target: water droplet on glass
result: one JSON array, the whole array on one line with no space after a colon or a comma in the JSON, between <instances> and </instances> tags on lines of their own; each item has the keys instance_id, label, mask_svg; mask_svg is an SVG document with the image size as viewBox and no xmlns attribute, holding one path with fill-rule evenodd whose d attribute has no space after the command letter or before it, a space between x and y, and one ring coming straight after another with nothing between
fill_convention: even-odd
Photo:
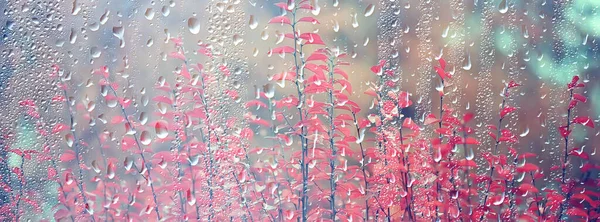
<instances>
[{"instance_id":1,"label":"water droplet on glass","mask_svg":"<svg viewBox=\"0 0 600 222\"><path fill-rule=\"evenodd\" d=\"M472 65L470 55L468 52L467 55L463 63L462 69L467 70L467 71L471 69Z\"/></svg>"},{"instance_id":2,"label":"water droplet on glass","mask_svg":"<svg viewBox=\"0 0 600 222\"><path fill-rule=\"evenodd\" d=\"M499 12L503 14L507 12L508 11L508 7L507 0L502 0L499 5L498 8L499 8Z\"/></svg>"},{"instance_id":3,"label":"water droplet on glass","mask_svg":"<svg viewBox=\"0 0 600 222\"><path fill-rule=\"evenodd\" d=\"M254 15L250 15L249 24L250 29L254 29L257 28L258 24L258 21L256 20Z\"/></svg>"},{"instance_id":4,"label":"water droplet on glass","mask_svg":"<svg viewBox=\"0 0 600 222\"><path fill-rule=\"evenodd\" d=\"M147 8L144 14L145 18L148 20L152 20L154 17L155 13L153 9L151 8Z\"/></svg>"},{"instance_id":5,"label":"water droplet on glass","mask_svg":"<svg viewBox=\"0 0 600 222\"><path fill-rule=\"evenodd\" d=\"M375 7L373 4L369 4L366 8L364 14L365 17L369 17L370 16L374 13Z\"/></svg>"},{"instance_id":6,"label":"water droplet on glass","mask_svg":"<svg viewBox=\"0 0 600 222\"><path fill-rule=\"evenodd\" d=\"M193 17L191 18L189 18L187 23L189 30L192 34L198 34L200 30L200 23L197 18Z\"/></svg>"},{"instance_id":7,"label":"water droplet on glass","mask_svg":"<svg viewBox=\"0 0 600 222\"><path fill-rule=\"evenodd\" d=\"M151 136L149 132L144 130L140 135L140 142L144 145L148 145L150 144L152 140Z\"/></svg>"},{"instance_id":8,"label":"water droplet on glass","mask_svg":"<svg viewBox=\"0 0 600 222\"><path fill-rule=\"evenodd\" d=\"M157 137L161 139L165 139L168 135L168 130L167 128L168 124L167 122L163 120L160 120L156 122L155 127L155 132Z\"/></svg>"}]
</instances>

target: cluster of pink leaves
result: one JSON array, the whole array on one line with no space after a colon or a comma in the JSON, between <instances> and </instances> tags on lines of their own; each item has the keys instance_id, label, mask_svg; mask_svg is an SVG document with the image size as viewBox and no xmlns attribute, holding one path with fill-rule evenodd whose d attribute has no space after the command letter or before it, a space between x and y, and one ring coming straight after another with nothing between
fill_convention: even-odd
<instances>
[{"instance_id":1,"label":"cluster of pink leaves","mask_svg":"<svg viewBox=\"0 0 600 222\"><path fill-rule=\"evenodd\" d=\"M588 188L598 186L599 181L589 176L592 171L600 169L582 148L572 147L569 138L574 124L595 128L592 119L586 116L575 116L575 107L588 99L575 91L585 86L576 75L568 85L569 99L566 124L558 127L564 142L564 159L550 170L562 175L553 183L560 185L558 190L548 185L549 177L536 163L536 152L523 152L518 146L518 138L507 124L519 108L509 105L520 84L514 81L506 83L501 95L502 103L495 119L498 123L489 125L487 134L492 140L491 152L485 152L474 131L474 113L455 110L444 102L444 87L453 81L445 60L439 59L435 69L442 87L437 87L440 103L437 113L431 112L421 121L403 115L403 110L412 106L411 93L399 90L398 74L381 61L370 69L376 81L368 82L368 89L361 93L373 102L368 110L351 100L354 94L345 54L329 48L317 33L299 33L300 24L319 24L316 18L300 16L314 8L308 1L276 3L286 14L273 18L268 22L292 32L284 34L290 45L274 47L267 56L277 55L293 64L281 73L273 75L251 101L244 101L246 112L241 118L222 111L241 100L240 92L224 85L232 74L226 65L216 63L222 55L214 53L210 45L200 45L197 53L212 62L209 69L187 58L182 39L174 37L175 51L168 56L179 63L173 83L161 76L154 87L157 93L151 100L158 109L149 115L138 109L140 103L128 97L107 66L92 71L104 105L113 111L109 118L98 114L95 101L78 101L68 94L74 92L58 66L52 67L51 78L57 78L59 92L50 102L62 107L67 121L55 124L44 121L34 100L24 100L19 104L27 117L33 120L39 135L60 137L64 144L53 144L48 140L43 142L43 152L17 147L5 150L21 158L21 166L12 168L10 174L2 175L0 185L10 196L9 203L0 208L3 219L17 220L27 212L41 212L41 193L30 186L22 164L27 162L48 164L47 181L58 184L54 219L76 221L108 220L113 221L159 220L226 221L469 221L497 220L545 221L598 219L599 194ZM280 95L275 87L286 85L295 89L293 93ZM574 173L569 167L575 160L583 164ZM90 121L89 128L75 124L76 120ZM98 138L85 141L83 130ZM485 160L484 166L475 162L475 157Z\"/></svg>"}]
</instances>

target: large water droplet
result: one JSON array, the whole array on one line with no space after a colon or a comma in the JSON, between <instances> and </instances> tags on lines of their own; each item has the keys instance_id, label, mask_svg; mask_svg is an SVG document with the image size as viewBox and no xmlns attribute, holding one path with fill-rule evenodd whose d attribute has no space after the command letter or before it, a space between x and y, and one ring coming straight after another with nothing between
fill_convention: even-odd
<instances>
[{"instance_id":1,"label":"large water droplet","mask_svg":"<svg viewBox=\"0 0 600 222\"><path fill-rule=\"evenodd\" d=\"M193 34L198 34L200 30L200 23L197 18L193 17L188 19L188 25L189 31Z\"/></svg>"},{"instance_id":2,"label":"large water droplet","mask_svg":"<svg viewBox=\"0 0 600 222\"><path fill-rule=\"evenodd\" d=\"M167 122L163 120L160 120L156 122L155 127L155 132L157 137L161 139L163 139L167 137L168 135L168 130L167 128L168 124Z\"/></svg>"},{"instance_id":3,"label":"large water droplet","mask_svg":"<svg viewBox=\"0 0 600 222\"><path fill-rule=\"evenodd\" d=\"M250 15L249 23L249 27L252 29L254 29L258 26L258 22L255 18L254 15Z\"/></svg>"},{"instance_id":4,"label":"large water droplet","mask_svg":"<svg viewBox=\"0 0 600 222\"><path fill-rule=\"evenodd\" d=\"M365 10L364 15L365 17L369 17L370 16L374 13L375 7L373 4L369 4Z\"/></svg>"},{"instance_id":5,"label":"large water droplet","mask_svg":"<svg viewBox=\"0 0 600 222\"><path fill-rule=\"evenodd\" d=\"M499 12L503 14L507 12L508 11L508 7L507 0L502 0L499 5L498 8L499 8Z\"/></svg>"},{"instance_id":6,"label":"large water droplet","mask_svg":"<svg viewBox=\"0 0 600 222\"><path fill-rule=\"evenodd\" d=\"M140 141L143 145L147 145L151 144L152 139L150 134L149 132L144 130L140 135Z\"/></svg>"}]
</instances>

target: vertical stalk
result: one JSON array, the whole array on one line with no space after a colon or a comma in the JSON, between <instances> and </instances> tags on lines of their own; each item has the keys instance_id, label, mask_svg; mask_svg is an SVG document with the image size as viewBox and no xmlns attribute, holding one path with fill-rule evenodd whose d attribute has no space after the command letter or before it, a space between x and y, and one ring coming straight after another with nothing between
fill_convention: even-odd
<instances>
[{"instance_id":1,"label":"vertical stalk","mask_svg":"<svg viewBox=\"0 0 600 222\"><path fill-rule=\"evenodd\" d=\"M361 161L361 169L364 180L365 191L365 195L368 197L365 200L365 211L366 209L364 221L368 221L369 219L369 213L370 209L369 204L369 196L368 198L369 186L368 179L365 167L366 156L365 151L363 147L363 143L362 140L359 144L361 153L362 160ZM353 119L357 134L360 138L360 131L357 120L356 113L352 112Z\"/></svg>"},{"instance_id":2,"label":"vertical stalk","mask_svg":"<svg viewBox=\"0 0 600 222\"><path fill-rule=\"evenodd\" d=\"M306 137L307 133L305 124L301 124L301 133L300 137L302 145L301 165L302 177L302 184L301 201L302 209L301 218L302 222L306 222L308 214L308 197L307 199L308 191L308 165L306 162L308 154L307 141ZM304 112L302 107L304 102L303 88L300 87L300 79L300 75L303 75L304 61L301 57L301 65L299 65L298 58L298 51L297 47L299 38L296 28L297 23L296 16L297 11L297 7L294 7L292 14L293 19L292 28L294 39L294 50L293 54L295 66L296 74L296 79L295 83L299 100L299 104L297 108L300 118L300 122L304 122ZM301 44L300 50L302 50L302 46Z\"/></svg>"},{"instance_id":3,"label":"vertical stalk","mask_svg":"<svg viewBox=\"0 0 600 222\"><path fill-rule=\"evenodd\" d=\"M69 98L66 89L63 89L63 93L65 98L66 105L68 108L68 113L70 120L69 127L70 125L70 130L73 136L73 141L75 150L75 156L78 166L78 179L75 180L78 187L82 196L84 204L84 208L88 205L88 201L83 185L83 174L81 166L84 164L80 157L81 153L79 142L76 135L76 131L74 127L74 117ZM91 221L95 221L95 217L91 214L90 215ZM84 209L85 212L88 209Z\"/></svg>"},{"instance_id":4,"label":"vertical stalk","mask_svg":"<svg viewBox=\"0 0 600 222\"><path fill-rule=\"evenodd\" d=\"M567 134L564 138L564 154L562 167L561 184L564 185L566 184L566 166L568 159L569 155L568 152L569 134ZM558 215L559 215L557 219L560 220L562 219L564 209L566 208L571 195L570 189L566 196L564 202L560 204L559 212ZM567 120L566 131L569 132L570 130L572 108L570 106L567 111ZM570 104L573 99L573 89L569 89L569 103L567 104Z\"/></svg>"},{"instance_id":5,"label":"vertical stalk","mask_svg":"<svg viewBox=\"0 0 600 222\"><path fill-rule=\"evenodd\" d=\"M328 115L330 120L330 129L328 133L330 148L332 152L332 157L329 162L330 162L330 170L331 168L330 177L330 198L331 220L335 221L336 216L337 212L335 206L335 195L336 189L335 172L336 164L337 150L334 143L334 137L336 128L334 122L334 108L335 106L333 96L334 77L333 76L335 65L333 60L329 58L329 68L330 68L329 72L330 88L328 92L329 96L329 102L331 106L328 110L329 111Z\"/></svg>"},{"instance_id":6,"label":"vertical stalk","mask_svg":"<svg viewBox=\"0 0 600 222\"><path fill-rule=\"evenodd\" d=\"M158 199L152 179L151 172L151 168L147 166L147 162L144 154L144 150L141 148L139 139L135 127L131 122L128 115L127 114L123 105L119 102L117 102L120 108L122 114L126 121L126 122L133 130L135 132L133 136L138 149L140 151L140 155L142 159L142 164L146 167L148 167L147 172L146 170L147 181L150 185L153 197L153 199L155 206L154 210L157 215L157 218L159 222L161 219L160 213L158 207L159 209ZM112 86L107 78L105 78L107 85L113 93L114 96L118 98L118 95L116 91ZM145 176L142 177L146 178Z\"/></svg>"},{"instance_id":7,"label":"vertical stalk","mask_svg":"<svg viewBox=\"0 0 600 222\"><path fill-rule=\"evenodd\" d=\"M496 155L498 154L498 149L500 142L499 138L500 139L501 135L500 135L502 127L502 122L504 118L505 117L500 117L498 122L494 149L493 154ZM492 164L491 168L489 178L490 179L484 192L485 194L484 199L482 204L485 205L487 201L489 194L489 190L491 186L493 180L493 176L495 171L495 165L492 161L491 166ZM508 87L505 87L502 94L503 98L502 104L500 110L502 112L506 105L506 99L508 91ZM485 214L482 214L479 220L480 221L484 220L483 219Z\"/></svg>"}]
</instances>

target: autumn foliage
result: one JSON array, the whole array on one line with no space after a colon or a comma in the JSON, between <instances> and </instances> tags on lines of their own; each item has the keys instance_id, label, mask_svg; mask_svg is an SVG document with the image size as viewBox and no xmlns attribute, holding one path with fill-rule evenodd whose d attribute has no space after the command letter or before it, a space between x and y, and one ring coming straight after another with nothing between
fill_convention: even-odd
<instances>
[{"instance_id":1,"label":"autumn foliage","mask_svg":"<svg viewBox=\"0 0 600 222\"><path fill-rule=\"evenodd\" d=\"M58 221L435 221L585 221L599 219L599 195L593 188L599 185L597 173L600 166L589 160L589 152L570 141L572 130L577 127L595 128L593 118L575 115L578 105L587 102L584 90L585 85L577 76L565 87L569 102L558 106L567 115L556 128L563 141L564 156L547 172L534 161L537 153L520 147L518 133L511 127L519 108L510 102L524 86L509 79L498 96L502 99L499 110L489 123L475 122L476 113L454 108L446 99L447 86L455 81L449 65L442 57L435 62L430 79L439 83L435 99L440 103L421 118L406 115L404 111L415 104L415 95L400 88L395 71L383 60L371 67L372 80L358 91L351 84L353 76L346 73L352 66L346 54L337 48L330 48L318 33L300 31L299 24L320 24L316 19L305 15L313 8L309 1L276 3L285 13L270 20L270 24L285 31L283 43L272 48L265 56L293 64L272 75L266 84L256 87L251 98L227 81L233 71L225 64L215 62L222 58L210 45L200 44L192 57L183 47L183 38L171 38L172 50L168 57L178 64L171 78L159 77L152 93L140 92L153 97L139 99L121 85L123 81L109 66L93 67L90 84L81 86L71 83L64 70L57 66L51 67L48 77L56 79L56 94L49 101L63 117L61 122L47 122L40 113L40 101L24 100L19 103L24 116L34 124L36 133L45 137L42 149L33 149L6 143L2 151L18 157L21 164L2 174L0 187L9 194L9 201L0 210L3 220L17 221L26 214L40 213L43 204L53 204L54 219ZM27 185L36 182L22 170L25 163L42 164L49 167L41 180L53 185L56 203L43 202L45 194ZM96 92L100 99L74 99L79 86ZM370 107L362 107L353 99L355 94L361 94L361 99L372 101ZM244 113L233 114L224 111L233 106L243 106ZM476 133L477 124L487 125L487 131ZM151 107L152 111L143 111L143 107ZM493 141L484 146L483 139ZM100 115L99 106L106 111Z\"/></svg>"}]
</instances>

